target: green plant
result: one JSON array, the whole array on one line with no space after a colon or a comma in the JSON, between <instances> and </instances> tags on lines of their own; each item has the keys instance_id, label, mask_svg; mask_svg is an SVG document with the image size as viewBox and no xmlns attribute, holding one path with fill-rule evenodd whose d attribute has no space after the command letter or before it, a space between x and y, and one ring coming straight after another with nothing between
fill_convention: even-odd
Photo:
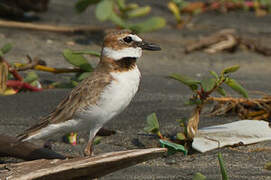
<instances>
[{"instance_id":1,"label":"green plant","mask_svg":"<svg viewBox=\"0 0 271 180\"><path fill-rule=\"evenodd\" d=\"M10 43L6 43L8 44L4 44L3 46L0 50L0 56L2 57L12 49L12 44Z\"/></svg>"},{"instance_id":2,"label":"green plant","mask_svg":"<svg viewBox=\"0 0 271 180\"><path fill-rule=\"evenodd\" d=\"M65 49L64 51L63 49L63 55L66 61L72 65L76 67L75 68L74 70L77 70L75 76L68 78L69 82L65 83L61 82L55 82L51 85L54 87L63 88L70 88L74 87L81 81L90 75L93 70L93 68L92 66L84 56L85 55L89 55L97 57L100 57L100 53L95 51L88 50L78 51L73 51L69 49Z\"/></svg>"},{"instance_id":3,"label":"green plant","mask_svg":"<svg viewBox=\"0 0 271 180\"><path fill-rule=\"evenodd\" d=\"M169 139L163 136L160 131L160 127L158 119L155 113L153 113L147 116L147 125L144 129L144 131L145 131L152 134L157 135L155 136L159 137L159 141L161 146L168 149L168 155L173 154L176 152L182 152L186 155L188 151L187 150L185 147L172 141Z\"/></svg>"},{"instance_id":4,"label":"green plant","mask_svg":"<svg viewBox=\"0 0 271 180\"><path fill-rule=\"evenodd\" d=\"M196 106L192 115L188 120L184 119L185 120L180 121L180 126L186 126L185 131L178 136L182 140L184 139L192 141L198 129L199 117L202 109L205 104L208 100L209 96L214 92L218 92L220 95L225 96L226 92L222 85L224 84L228 86L241 95L246 98L248 97L247 91L234 79L230 78L230 74L236 72L240 68L237 64L236 66L229 67L225 69L219 74L211 70L210 73L211 77L200 80L195 80L189 77L177 74L170 75L170 78L174 79L189 87L192 91L194 93L187 104Z\"/></svg>"},{"instance_id":5,"label":"green plant","mask_svg":"<svg viewBox=\"0 0 271 180\"><path fill-rule=\"evenodd\" d=\"M222 85L224 84L228 86L241 95L247 99L248 95L246 91L234 78L230 78L230 74L236 72L240 67L237 65L230 67L226 68L219 74L211 70L210 73L211 77L200 80L196 80L186 76L175 74L170 75L170 78L174 79L182 83L190 88L193 94L187 103L189 105L195 105L194 110L190 118L177 119L177 122L179 122L179 126L183 128L183 131L176 134L176 138L173 142L162 135L160 130L160 126L157 117L155 113L150 114L147 118L147 125L144 129L146 132L154 134L160 138L160 143L162 147L167 147L170 152L181 151L187 154L187 148L183 148L189 146L195 135L197 133L200 114L202 109L210 96L214 92L218 92L220 95L225 96L226 92ZM184 144L180 146L180 144Z\"/></svg>"},{"instance_id":6,"label":"green plant","mask_svg":"<svg viewBox=\"0 0 271 180\"><path fill-rule=\"evenodd\" d=\"M152 17L142 22L136 23L131 23L130 20L131 19L147 15L149 14L151 10L150 6L139 7L138 4L132 3L127 4L124 0L78 0L75 6L77 12L81 13L85 10L86 10L88 6L95 5L96 5L95 14L97 19L101 21L105 21L108 20L112 22L121 28L130 29L135 32L147 32L156 30L161 28L165 26L165 19L161 17Z\"/></svg>"},{"instance_id":7,"label":"green plant","mask_svg":"<svg viewBox=\"0 0 271 180\"><path fill-rule=\"evenodd\" d=\"M229 179L224 165L224 161L221 153L219 151L218 155L218 159L220 168L220 170L222 178L222 180L227 180ZM199 173L197 173L193 176L193 180L205 180L207 179L206 176L205 176L198 172Z\"/></svg>"},{"instance_id":8,"label":"green plant","mask_svg":"<svg viewBox=\"0 0 271 180\"><path fill-rule=\"evenodd\" d=\"M12 44L8 43L1 48L0 49L0 94L3 95L10 95L15 94L18 92L29 90L30 91L41 91L42 89L41 84L39 83L37 74L34 73L36 72L29 72L27 73L25 78L22 77L17 71L14 65L15 64L10 64L4 57L4 55L8 53L12 48Z\"/></svg>"}]
</instances>

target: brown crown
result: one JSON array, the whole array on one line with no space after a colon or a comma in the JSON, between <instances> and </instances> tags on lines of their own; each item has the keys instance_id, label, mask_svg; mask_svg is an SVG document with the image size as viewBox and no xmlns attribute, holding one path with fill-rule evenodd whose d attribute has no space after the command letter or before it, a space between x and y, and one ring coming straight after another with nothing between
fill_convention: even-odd
<instances>
[{"instance_id":1,"label":"brown crown","mask_svg":"<svg viewBox=\"0 0 271 180\"><path fill-rule=\"evenodd\" d=\"M104 40L103 47L107 47L111 48L115 50L117 50L129 47L136 47L136 44L134 43L129 43L131 44L125 43L125 42L120 39L122 39L132 33L130 30L119 30L117 31L110 31L105 35Z\"/></svg>"}]
</instances>

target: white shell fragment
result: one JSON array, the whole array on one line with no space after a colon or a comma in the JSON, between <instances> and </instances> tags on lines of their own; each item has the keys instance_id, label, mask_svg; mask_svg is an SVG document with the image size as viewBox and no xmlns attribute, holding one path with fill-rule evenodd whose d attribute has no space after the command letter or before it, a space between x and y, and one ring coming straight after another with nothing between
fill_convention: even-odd
<instances>
[{"instance_id":1,"label":"white shell fragment","mask_svg":"<svg viewBox=\"0 0 271 180\"><path fill-rule=\"evenodd\" d=\"M202 153L219 148L226 146L229 146L237 144L250 144L268 140L271 140L271 129L268 122L264 121L250 120L242 120L226 124L207 127L198 130L198 132L193 141L192 146L194 149Z\"/></svg>"}]
</instances>

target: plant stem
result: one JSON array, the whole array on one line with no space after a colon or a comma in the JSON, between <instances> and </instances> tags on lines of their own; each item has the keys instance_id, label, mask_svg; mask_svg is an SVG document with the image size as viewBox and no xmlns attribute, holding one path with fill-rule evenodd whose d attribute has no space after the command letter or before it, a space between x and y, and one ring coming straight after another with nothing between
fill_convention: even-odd
<instances>
[{"instance_id":1,"label":"plant stem","mask_svg":"<svg viewBox=\"0 0 271 180\"><path fill-rule=\"evenodd\" d=\"M25 82L24 82L17 80L8 80L6 84L7 84L8 87L11 87L15 89L26 89L32 91L40 91L44 90L42 88L38 88L31 85Z\"/></svg>"}]
</instances>

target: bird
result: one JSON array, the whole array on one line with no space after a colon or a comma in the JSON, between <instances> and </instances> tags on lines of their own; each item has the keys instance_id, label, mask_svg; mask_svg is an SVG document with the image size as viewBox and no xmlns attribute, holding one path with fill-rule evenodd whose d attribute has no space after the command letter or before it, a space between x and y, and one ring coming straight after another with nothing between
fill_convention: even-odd
<instances>
[{"instance_id":1,"label":"bird","mask_svg":"<svg viewBox=\"0 0 271 180\"><path fill-rule=\"evenodd\" d=\"M53 111L46 116L40 119L39 123L27 129L21 134L17 136L18 142L27 141L31 141L39 139L45 139L55 134L62 133L76 132L85 130L89 130L89 139L83 151L85 156L93 156L93 142L96 134L103 126L103 125L122 112L129 104L137 92L140 84L141 74L136 63L141 56L143 50L158 51L162 49L156 44L147 42L143 40L137 35L128 30L109 31L105 35L101 52L100 60L98 64L91 74L77 85L57 106Z\"/></svg>"}]
</instances>

